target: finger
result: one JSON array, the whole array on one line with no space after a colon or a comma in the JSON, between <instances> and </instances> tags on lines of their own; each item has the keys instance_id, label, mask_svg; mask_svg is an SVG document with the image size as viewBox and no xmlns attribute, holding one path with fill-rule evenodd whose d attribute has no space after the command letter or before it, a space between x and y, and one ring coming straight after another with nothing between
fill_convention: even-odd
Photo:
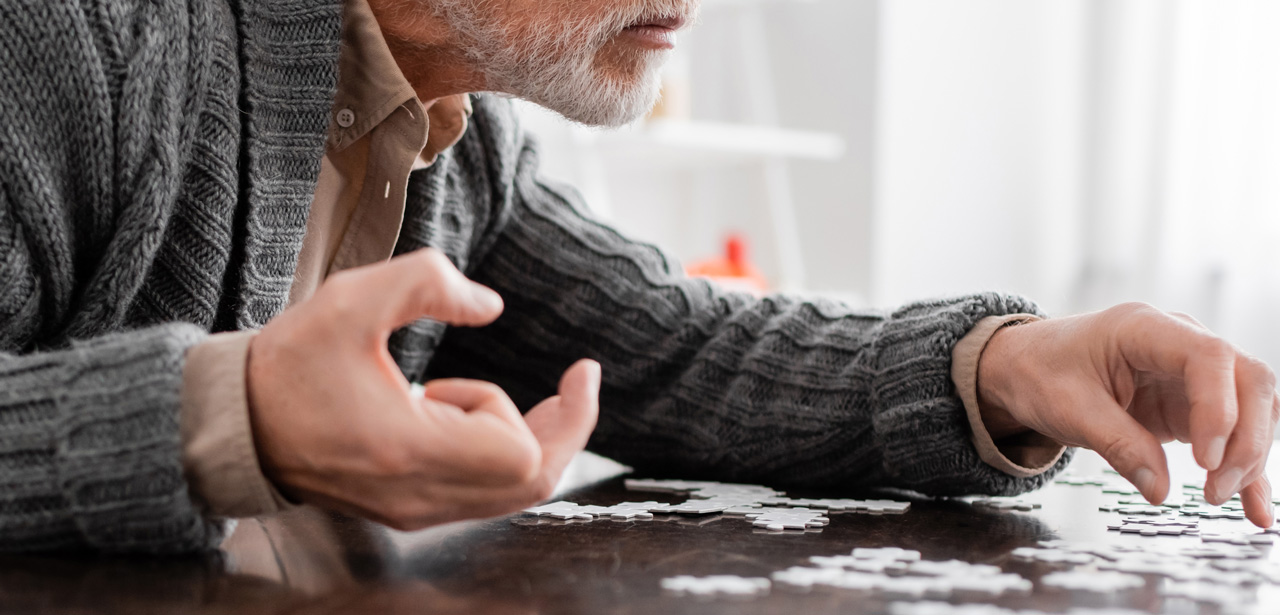
<instances>
[{"instance_id":1,"label":"finger","mask_svg":"<svg viewBox=\"0 0 1280 615\"><path fill-rule=\"evenodd\" d=\"M424 397L419 407L424 424L419 427L429 431L416 439L415 458L438 469L435 479L469 485L501 487L525 484L537 476L542 466L542 452L537 440L524 422L518 418L513 421L507 416L508 410L500 408L501 402L495 399L467 410L446 402Z\"/></svg>"},{"instance_id":2,"label":"finger","mask_svg":"<svg viewBox=\"0 0 1280 615\"><path fill-rule=\"evenodd\" d=\"M1258 527L1267 528L1271 527L1275 521L1275 513L1272 498L1272 486L1264 474L1241 490L1241 498L1247 518Z\"/></svg>"},{"instance_id":3,"label":"finger","mask_svg":"<svg viewBox=\"0 0 1280 615\"><path fill-rule=\"evenodd\" d=\"M1169 312L1168 314L1173 317L1183 321L1199 329L1208 331L1208 328L1191 315L1181 312Z\"/></svg>"},{"instance_id":4,"label":"finger","mask_svg":"<svg viewBox=\"0 0 1280 615\"><path fill-rule=\"evenodd\" d=\"M440 250L427 248L396 257L385 263L353 269L336 275L333 291L342 295L351 312L358 314L384 331L396 329L422 318L429 318L455 325L479 326L490 323L501 314L503 307L501 298L495 291L467 279Z\"/></svg>"},{"instance_id":5,"label":"finger","mask_svg":"<svg viewBox=\"0 0 1280 615\"><path fill-rule=\"evenodd\" d=\"M558 396L545 401L529 412L525 419L541 446L543 457L543 478L553 486L575 454L583 450L597 422L599 409L598 399L601 379L601 367L596 361L582 360L570 367L561 379Z\"/></svg>"},{"instance_id":6,"label":"finger","mask_svg":"<svg viewBox=\"0 0 1280 615\"><path fill-rule=\"evenodd\" d=\"M1169 478L1166 455L1158 439L1126 412L1108 396L1099 396L1092 406L1096 411L1092 419L1084 422L1082 436L1087 447L1099 453L1118 472L1138 489L1151 504L1161 504L1167 496L1169 488Z\"/></svg>"},{"instance_id":7,"label":"finger","mask_svg":"<svg viewBox=\"0 0 1280 615\"><path fill-rule=\"evenodd\" d=\"M1123 357L1135 369L1181 376L1186 386L1186 394L1190 408L1190 424L1193 453L1198 463L1207 470L1214 471L1220 467L1239 412L1235 380L1236 350L1224 341L1194 326L1153 309L1145 308L1135 313L1139 320L1132 326L1120 326L1117 341Z\"/></svg>"},{"instance_id":8,"label":"finger","mask_svg":"<svg viewBox=\"0 0 1280 615\"><path fill-rule=\"evenodd\" d=\"M425 386L424 397L456 406L467 412L478 412L489 413L523 430L527 430L527 426L517 407L501 388L494 384L482 381L465 379L441 379L428 382Z\"/></svg>"},{"instance_id":9,"label":"finger","mask_svg":"<svg viewBox=\"0 0 1280 615\"><path fill-rule=\"evenodd\" d=\"M1236 363L1235 377L1239 404L1239 414L1234 431L1228 443L1223 461L1218 469L1209 473L1206 488L1206 500L1220 505L1256 478L1250 471L1256 468L1259 473L1264 466L1273 440L1274 421L1273 416L1276 399L1275 382L1270 369L1263 362L1247 357L1242 357Z\"/></svg>"},{"instance_id":10,"label":"finger","mask_svg":"<svg viewBox=\"0 0 1280 615\"><path fill-rule=\"evenodd\" d=\"M594 361L582 360L570 367L562 378L558 394L538 404L526 417L530 429L541 446L542 464L537 477L519 486L493 488L471 483L453 482L433 486L434 495L442 501L450 502L453 507L451 514L463 517L482 517L502 515L528 507L551 496L560 477L575 455L583 449L597 421L600 380L600 365Z\"/></svg>"}]
</instances>

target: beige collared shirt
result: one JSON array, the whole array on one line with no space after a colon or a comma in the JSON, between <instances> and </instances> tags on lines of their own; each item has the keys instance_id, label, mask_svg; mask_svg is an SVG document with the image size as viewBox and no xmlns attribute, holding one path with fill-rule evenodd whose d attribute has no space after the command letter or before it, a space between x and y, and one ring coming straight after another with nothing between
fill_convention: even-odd
<instances>
[{"instance_id":1,"label":"beige collared shirt","mask_svg":"<svg viewBox=\"0 0 1280 615\"><path fill-rule=\"evenodd\" d=\"M396 64L366 0L347 0L344 7L344 27L339 66L339 81L322 165L290 294L291 305L311 297L328 276L341 270L389 260L399 235L410 171L432 165L440 152L455 144L466 130L472 104L466 94L422 103ZM249 343L255 331L214 335L187 353L181 412L184 469L193 491L216 515L232 517L255 516L274 512L288 505L263 474L256 455L249 420L245 373Z\"/></svg>"},{"instance_id":2,"label":"beige collared shirt","mask_svg":"<svg viewBox=\"0 0 1280 615\"><path fill-rule=\"evenodd\" d=\"M346 0L338 89L335 99L327 146L290 295L290 305L311 297L329 274L390 259L403 221L409 172L432 164L439 152L453 145L466 131L471 99L464 94L423 104L400 71L365 0ZM184 470L194 493L216 516L247 517L273 513L290 505L263 474L257 458L250 426L245 377L248 348L254 331L214 335L187 353L181 413ZM977 400L977 366L987 342L1002 326L1036 317L1020 315L985 319L958 344L953 354L953 379L966 407L977 451L985 462L1014 476L1032 476L1046 470L1062 455L1063 447L1034 434L994 442L982 423Z\"/></svg>"}]
</instances>

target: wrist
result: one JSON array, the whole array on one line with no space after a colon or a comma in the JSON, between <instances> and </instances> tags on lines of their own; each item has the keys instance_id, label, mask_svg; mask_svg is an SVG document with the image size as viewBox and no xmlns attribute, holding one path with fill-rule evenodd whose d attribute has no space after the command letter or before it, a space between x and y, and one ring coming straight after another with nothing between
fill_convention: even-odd
<instances>
[{"instance_id":1,"label":"wrist","mask_svg":"<svg viewBox=\"0 0 1280 615\"><path fill-rule=\"evenodd\" d=\"M997 440L1029 431L1029 427L1019 420L1015 414L1016 406L1011 396L1012 384L1016 378L1014 374L1019 354L1019 339L1025 331L1025 323L1011 322L994 333L988 341L979 358L976 385L979 410L984 425L993 439Z\"/></svg>"}]
</instances>

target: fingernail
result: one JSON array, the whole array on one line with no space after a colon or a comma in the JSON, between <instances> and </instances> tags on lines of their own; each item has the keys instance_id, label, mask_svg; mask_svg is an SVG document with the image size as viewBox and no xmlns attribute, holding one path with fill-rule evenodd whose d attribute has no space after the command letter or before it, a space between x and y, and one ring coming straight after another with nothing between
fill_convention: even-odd
<instances>
[{"instance_id":1,"label":"fingernail","mask_svg":"<svg viewBox=\"0 0 1280 615\"><path fill-rule=\"evenodd\" d=\"M596 361L592 360L588 360L588 365L589 381L591 384L592 389L598 392L601 385L602 375L602 366Z\"/></svg>"},{"instance_id":2,"label":"fingernail","mask_svg":"<svg viewBox=\"0 0 1280 615\"><path fill-rule=\"evenodd\" d=\"M1209 471L1214 471L1218 469L1223 461L1227 439L1224 437L1217 437L1212 439L1206 447L1204 455L1205 469Z\"/></svg>"},{"instance_id":3,"label":"fingernail","mask_svg":"<svg viewBox=\"0 0 1280 615\"><path fill-rule=\"evenodd\" d=\"M1134 484L1146 497L1150 498L1154 492L1156 477L1154 472L1146 468L1140 468L1134 473L1133 480Z\"/></svg>"},{"instance_id":4,"label":"fingernail","mask_svg":"<svg viewBox=\"0 0 1280 615\"><path fill-rule=\"evenodd\" d=\"M1213 483L1215 497L1220 501L1224 502L1239 490L1244 471L1239 468L1232 468L1223 472Z\"/></svg>"},{"instance_id":5,"label":"fingernail","mask_svg":"<svg viewBox=\"0 0 1280 615\"><path fill-rule=\"evenodd\" d=\"M1265 487L1263 497L1267 506L1269 519L1275 520L1275 511L1273 493L1271 484L1264 474L1263 481Z\"/></svg>"},{"instance_id":6,"label":"fingernail","mask_svg":"<svg viewBox=\"0 0 1280 615\"><path fill-rule=\"evenodd\" d=\"M484 286L477 284L471 284L472 292L474 301L483 309L489 311L500 311L503 307L503 302L500 295L496 292Z\"/></svg>"}]
</instances>

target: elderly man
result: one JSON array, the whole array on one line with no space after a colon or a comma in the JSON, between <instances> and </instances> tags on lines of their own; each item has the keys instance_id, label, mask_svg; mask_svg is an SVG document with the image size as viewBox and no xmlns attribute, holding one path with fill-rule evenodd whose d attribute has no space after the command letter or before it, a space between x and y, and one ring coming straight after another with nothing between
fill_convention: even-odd
<instances>
[{"instance_id":1,"label":"elderly man","mask_svg":"<svg viewBox=\"0 0 1280 615\"><path fill-rule=\"evenodd\" d=\"M585 446L649 472L839 488L890 486L932 494L1013 494L1038 487L1068 462L1070 445L1095 448L1154 502L1166 497L1169 477L1160 441L1191 441L1213 503L1241 492L1250 520L1267 527L1275 517L1264 469L1278 410L1273 372L1189 319L1136 304L1072 318L1043 319L1032 302L985 293L873 314L815 298L743 296L686 277L659 250L633 242L590 219L572 191L537 178L537 150L504 100L488 91L526 98L583 123L615 126L640 116L654 102L656 73L678 30L694 18L697 0L194 0L166 2L9 0L0 7L7 25L0 48L0 200L0 547L11 551L86 547L100 550L181 551L217 546L228 518L261 515L304 502L406 528L510 512L545 498L571 456ZM410 393L414 381L426 382L425 397Z\"/></svg>"}]
</instances>

